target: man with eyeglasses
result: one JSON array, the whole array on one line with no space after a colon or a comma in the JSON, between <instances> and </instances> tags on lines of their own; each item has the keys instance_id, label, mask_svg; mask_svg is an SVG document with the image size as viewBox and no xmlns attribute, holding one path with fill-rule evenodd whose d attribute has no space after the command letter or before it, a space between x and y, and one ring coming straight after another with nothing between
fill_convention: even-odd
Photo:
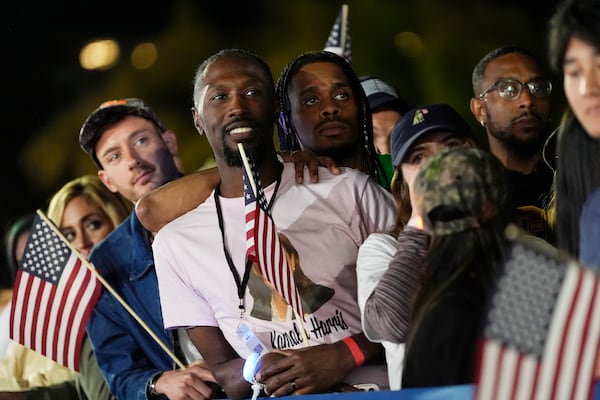
<instances>
[{"instance_id":1,"label":"man with eyeglasses","mask_svg":"<svg viewBox=\"0 0 600 400\"><path fill-rule=\"evenodd\" d=\"M517 216L524 227L531 233L547 240L551 240L551 234L544 217L543 209L551 188L553 177L553 170L542 160L542 150L549 133L550 97L552 85L545 74L542 65L528 49L517 45L510 45L495 49L486 54L476 65L472 74L472 81L474 96L470 102L470 108L477 121L485 128L490 150L502 163L506 169L509 188L514 203L517 208Z\"/></svg>"}]
</instances>

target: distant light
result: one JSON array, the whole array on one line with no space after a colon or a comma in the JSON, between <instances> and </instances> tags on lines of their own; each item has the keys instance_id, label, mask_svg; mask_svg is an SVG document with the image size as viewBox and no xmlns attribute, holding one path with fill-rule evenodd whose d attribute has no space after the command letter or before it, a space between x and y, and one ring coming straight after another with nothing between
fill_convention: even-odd
<instances>
[{"instance_id":1,"label":"distant light","mask_svg":"<svg viewBox=\"0 0 600 400\"><path fill-rule=\"evenodd\" d=\"M139 69L146 69L151 67L156 62L158 53L157 48L154 44L149 42L145 42L140 44L133 49L131 56L131 62L134 68Z\"/></svg>"},{"instance_id":2,"label":"distant light","mask_svg":"<svg viewBox=\"0 0 600 400\"><path fill-rule=\"evenodd\" d=\"M91 42L84 46L80 52L79 60L82 68L89 70L105 70L109 69L115 65L119 59L120 51L118 43L113 40L107 39L105 40L100 40Z\"/></svg>"},{"instance_id":3,"label":"distant light","mask_svg":"<svg viewBox=\"0 0 600 400\"><path fill-rule=\"evenodd\" d=\"M424 44L422 38L414 32L401 32L396 35L395 40L395 44L398 50L406 56L412 58L416 58L422 55L424 48Z\"/></svg>"}]
</instances>

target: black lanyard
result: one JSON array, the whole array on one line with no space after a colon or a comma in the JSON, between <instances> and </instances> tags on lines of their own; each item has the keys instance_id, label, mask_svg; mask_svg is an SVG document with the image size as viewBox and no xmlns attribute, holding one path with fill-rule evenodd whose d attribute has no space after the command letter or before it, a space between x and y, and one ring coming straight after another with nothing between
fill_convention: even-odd
<instances>
[{"instance_id":1,"label":"black lanyard","mask_svg":"<svg viewBox=\"0 0 600 400\"><path fill-rule=\"evenodd\" d=\"M252 266L252 262L246 258L246 262L243 279L241 280L230 254L227 248L226 243L224 229L224 221L219 197L220 191L218 185L214 192L214 197L218 220L222 238L223 248L227 263L235 281L238 293L240 314L245 313L244 294L246 290ZM275 189L267 207L267 211L270 211L276 196L281 180L281 174L279 174L276 183Z\"/></svg>"}]
</instances>

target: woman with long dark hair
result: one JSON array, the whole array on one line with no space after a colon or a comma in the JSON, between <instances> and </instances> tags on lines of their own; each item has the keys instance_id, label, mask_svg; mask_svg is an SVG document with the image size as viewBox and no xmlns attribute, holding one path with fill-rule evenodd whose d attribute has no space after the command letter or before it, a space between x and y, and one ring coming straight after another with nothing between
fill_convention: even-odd
<instances>
[{"instance_id":1,"label":"woman with long dark hair","mask_svg":"<svg viewBox=\"0 0 600 400\"><path fill-rule=\"evenodd\" d=\"M401 389L402 363L412 297L420 288L419 275L423 267L422 260L427 248L427 234L420 229L418 219L412 207L411 197L413 193L411 186L420 166L430 157L449 148L460 147L476 147L476 142L467 122L449 104L440 103L422 106L409 110L393 128L391 136L392 160L395 170L391 188L397 206L395 224L385 231L372 233L360 247L357 259L357 293L363 329L369 340L382 343L385 349L390 388Z\"/></svg>"},{"instance_id":2,"label":"woman with long dark hair","mask_svg":"<svg viewBox=\"0 0 600 400\"><path fill-rule=\"evenodd\" d=\"M402 380L402 387L438 386L473 383L477 344L484 318L487 300L502 269L503 257L507 242L503 231L511 219L512 211L508 204L504 169L497 159L487 151L467 148L454 148L431 157L422 165L414 183L415 193L413 206L423 220L424 228L431 238L427 253L424 259L425 268L421 275L422 286L413 302L406 342L406 350Z\"/></svg>"},{"instance_id":3,"label":"woman with long dark hair","mask_svg":"<svg viewBox=\"0 0 600 400\"><path fill-rule=\"evenodd\" d=\"M556 71L563 74L564 91L569 107L563 118L557 140L557 172L551 214L555 216L557 242L558 246L585 262L600 266L600 183L600 23L600 0L568 0L560 4L550 21L549 34L549 53L551 64Z\"/></svg>"}]
</instances>

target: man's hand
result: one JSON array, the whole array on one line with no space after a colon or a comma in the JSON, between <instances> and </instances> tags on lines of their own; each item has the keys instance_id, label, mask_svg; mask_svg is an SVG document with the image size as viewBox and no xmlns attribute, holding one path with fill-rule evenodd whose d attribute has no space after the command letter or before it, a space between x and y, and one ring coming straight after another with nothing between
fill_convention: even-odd
<instances>
[{"instance_id":1,"label":"man's hand","mask_svg":"<svg viewBox=\"0 0 600 400\"><path fill-rule=\"evenodd\" d=\"M298 395L312 393L321 393L329 391L340 385L349 372L355 368L354 360L343 343L338 343L319 345L297 350L288 351L287 357L281 353L272 352L262 357L262 366L256 376L256 380L266 385L266 393L275 396L285 396L293 394Z\"/></svg>"},{"instance_id":2,"label":"man's hand","mask_svg":"<svg viewBox=\"0 0 600 400\"><path fill-rule=\"evenodd\" d=\"M312 183L316 183L319 181L318 172L318 166L325 166L333 175L339 175L341 171L332 158L325 156L319 156L307 150L303 151L284 151L279 153L285 162L293 162L295 166L295 176L297 184L303 184L304 169L308 168Z\"/></svg>"},{"instance_id":3,"label":"man's hand","mask_svg":"<svg viewBox=\"0 0 600 400\"><path fill-rule=\"evenodd\" d=\"M205 366L198 364L192 364L184 369L165 371L156 382L155 389L157 393L166 395L171 400L193 399L202 400L209 399L213 393L212 389L206 382L216 382L211 372Z\"/></svg>"}]
</instances>

